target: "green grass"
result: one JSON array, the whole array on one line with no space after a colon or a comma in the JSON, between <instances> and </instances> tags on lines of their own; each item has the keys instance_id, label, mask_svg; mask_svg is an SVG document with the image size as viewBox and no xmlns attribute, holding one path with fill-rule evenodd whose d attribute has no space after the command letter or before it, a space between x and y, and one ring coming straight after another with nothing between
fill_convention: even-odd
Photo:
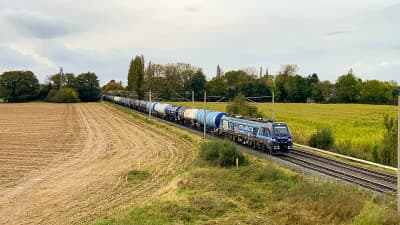
<instances>
[{"instance_id":1,"label":"green grass","mask_svg":"<svg viewBox=\"0 0 400 225\"><path fill-rule=\"evenodd\" d=\"M292 103L275 103L275 110L276 119L288 123L292 133L294 141L301 144L308 144L309 137L316 132L318 127L330 127L333 133L335 144L332 150L339 153L366 159L372 161L371 151L380 145L383 139L384 132L383 121L383 115L388 114L391 116L396 117L397 110L396 106L355 104L314 104ZM258 108L267 118L271 118L272 107L272 103L259 103ZM227 103L208 103L208 108L220 111L226 111L226 107ZM172 104L182 105L192 107L192 102L175 102ZM195 107L203 108L205 103L199 102L195 102Z\"/></svg>"},{"instance_id":2,"label":"green grass","mask_svg":"<svg viewBox=\"0 0 400 225\"><path fill-rule=\"evenodd\" d=\"M145 180L149 179L151 177L151 173L147 171L143 170L130 170L126 176L126 181L132 183L136 183Z\"/></svg>"},{"instance_id":3,"label":"green grass","mask_svg":"<svg viewBox=\"0 0 400 225\"><path fill-rule=\"evenodd\" d=\"M301 225L316 224L368 224L381 225L397 224L400 220L397 216L393 199L387 200L373 198L368 194L353 187L338 183L332 183L316 179L310 179L282 168L271 162L256 159L252 157L249 165L230 169L210 166L198 159L189 171L176 179L176 186L163 195L133 207L128 212L98 221L96 225L116 224L120 225L165 224L220 224L224 225L239 224L297 224Z\"/></svg>"}]
</instances>

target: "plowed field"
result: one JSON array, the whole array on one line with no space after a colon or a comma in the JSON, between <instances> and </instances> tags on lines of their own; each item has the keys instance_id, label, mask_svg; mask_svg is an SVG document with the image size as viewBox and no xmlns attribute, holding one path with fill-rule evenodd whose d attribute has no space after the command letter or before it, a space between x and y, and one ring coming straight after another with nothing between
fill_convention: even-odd
<instances>
[{"instance_id":1,"label":"plowed field","mask_svg":"<svg viewBox=\"0 0 400 225\"><path fill-rule=\"evenodd\" d=\"M58 104L29 103L25 104L0 104L0 224L80 224L92 221L100 216L111 214L147 198L151 196L167 184L169 175L184 167L194 158L195 150L191 144L176 137L171 133L167 133L115 109L98 103L88 104ZM151 179L128 185L125 178L128 171L137 168L139 160L141 164L141 169L151 172Z\"/></svg>"}]
</instances>

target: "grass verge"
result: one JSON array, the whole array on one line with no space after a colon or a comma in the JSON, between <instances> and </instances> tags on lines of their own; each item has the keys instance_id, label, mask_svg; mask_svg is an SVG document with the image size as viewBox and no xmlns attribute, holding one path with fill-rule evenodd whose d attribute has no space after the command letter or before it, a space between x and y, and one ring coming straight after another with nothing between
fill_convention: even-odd
<instances>
[{"instance_id":1,"label":"grass verge","mask_svg":"<svg viewBox=\"0 0 400 225\"><path fill-rule=\"evenodd\" d=\"M174 179L166 192L143 203L132 207L129 211L98 221L95 225L117 224L121 225L166 224L266 224L352 224L356 225L364 224L385 225L398 224L399 220L393 199L374 198L369 194L352 186L334 182L329 182L302 176L290 170L280 167L274 163L256 158L249 155L247 165L229 169L211 164L202 157L198 157L184 174L181 174Z\"/></svg>"}]
</instances>

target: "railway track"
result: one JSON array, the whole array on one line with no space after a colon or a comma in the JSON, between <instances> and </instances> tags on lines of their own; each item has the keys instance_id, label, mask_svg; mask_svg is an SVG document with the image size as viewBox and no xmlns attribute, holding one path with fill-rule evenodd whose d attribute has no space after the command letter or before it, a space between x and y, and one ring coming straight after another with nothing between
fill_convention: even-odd
<instances>
[{"instance_id":1,"label":"railway track","mask_svg":"<svg viewBox=\"0 0 400 225\"><path fill-rule=\"evenodd\" d=\"M367 189L382 193L393 193L397 191L397 177L386 173L376 171L336 160L319 155L297 149L293 149L290 153L282 156L277 156L282 160L296 165L334 178L358 185ZM155 119L184 130L203 136L203 132L192 128L175 123L159 118L152 116ZM239 144L238 145L243 149L250 153L259 157L266 158L269 154L251 149L250 147ZM217 139L217 137L208 133L206 138ZM138 111L134 110L134 111L146 116L149 114Z\"/></svg>"},{"instance_id":2,"label":"railway track","mask_svg":"<svg viewBox=\"0 0 400 225\"><path fill-rule=\"evenodd\" d=\"M315 154L299 150L294 150L288 154L284 155L281 159L314 171L339 179L343 180L347 182L353 183L374 191L381 192L396 192L397 188L397 177L389 174L372 170L342 162L338 161Z\"/></svg>"}]
</instances>

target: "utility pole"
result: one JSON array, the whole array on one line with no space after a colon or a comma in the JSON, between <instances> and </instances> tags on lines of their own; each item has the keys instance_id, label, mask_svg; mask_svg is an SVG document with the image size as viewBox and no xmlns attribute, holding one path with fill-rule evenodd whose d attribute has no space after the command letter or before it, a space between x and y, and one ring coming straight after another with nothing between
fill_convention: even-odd
<instances>
[{"instance_id":1,"label":"utility pole","mask_svg":"<svg viewBox=\"0 0 400 225\"><path fill-rule=\"evenodd\" d=\"M192 108L194 108L194 91L192 89Z\"/></svg>"},{"instance_id":2,"label":"utility pole","mask_svg":"<svg viewBox=\"0 0 400 225\"><path fill-rule=\"evenodd\" d=\"M203 124L204 122L203 127L203 137L205 140L206 136L206 121L207 111L206 113L207 108L207 104L206 100L207 96L206 94L206 90L204 90L204 115Z\"/></svg>"},{"instance_id":3,"label":"utility pole","mask_svg":"<svg viewBox=\"0 0 400 225\"><path fill-rule=\"evenodd\" d=\"M272 120L275 121L275 116L274 101L274 89L272 92Z\"/></svg>"},{"instance_id":4,"label":"utility pole","mask_svg":"<svg viewBox=\"0 0 400 225\"><path fill-rule=\"evenodd\" d=\"M272 97L272 120L275 121L275 108L274 104L275 100L274 98L275 98L274 94L275 88L275 75L273 78L273 82ZM267 69L267 74L268 72L268 67Z\"/></svg>"},{"instance_id":5,"label":"utility pole","mask_svg":"<svg viewBox=\"0 0 400 225\"><path fill-rule=\"evenodd\" d=\"M149 120L151 117L151 90L149 90L149 105L150 103L149 112Z\"/></svg>"},{"instance_id":6,"label":"utility pole","mask_svg":"<svg viewBox=\"0 0 400 225\"><path fill-rule=\"evenodd\" d=\"M64 82L63 75L63 67L60 67L60 87L58 88L62 89L63 83Z\"/></svg>"},{"instance_id":7,"label":"utility pole","mask_svg":"<svg viewBox=\"0 0 400 225\"><path fill-rule=\"evenodd\" d=\"M400 214L400 94L398 97L398 136L397 147L398 165L398 182L397 180L398 186L397 194L398 198L397 200L398 206L398 214Z\"/></svg>"}]
</instances>

